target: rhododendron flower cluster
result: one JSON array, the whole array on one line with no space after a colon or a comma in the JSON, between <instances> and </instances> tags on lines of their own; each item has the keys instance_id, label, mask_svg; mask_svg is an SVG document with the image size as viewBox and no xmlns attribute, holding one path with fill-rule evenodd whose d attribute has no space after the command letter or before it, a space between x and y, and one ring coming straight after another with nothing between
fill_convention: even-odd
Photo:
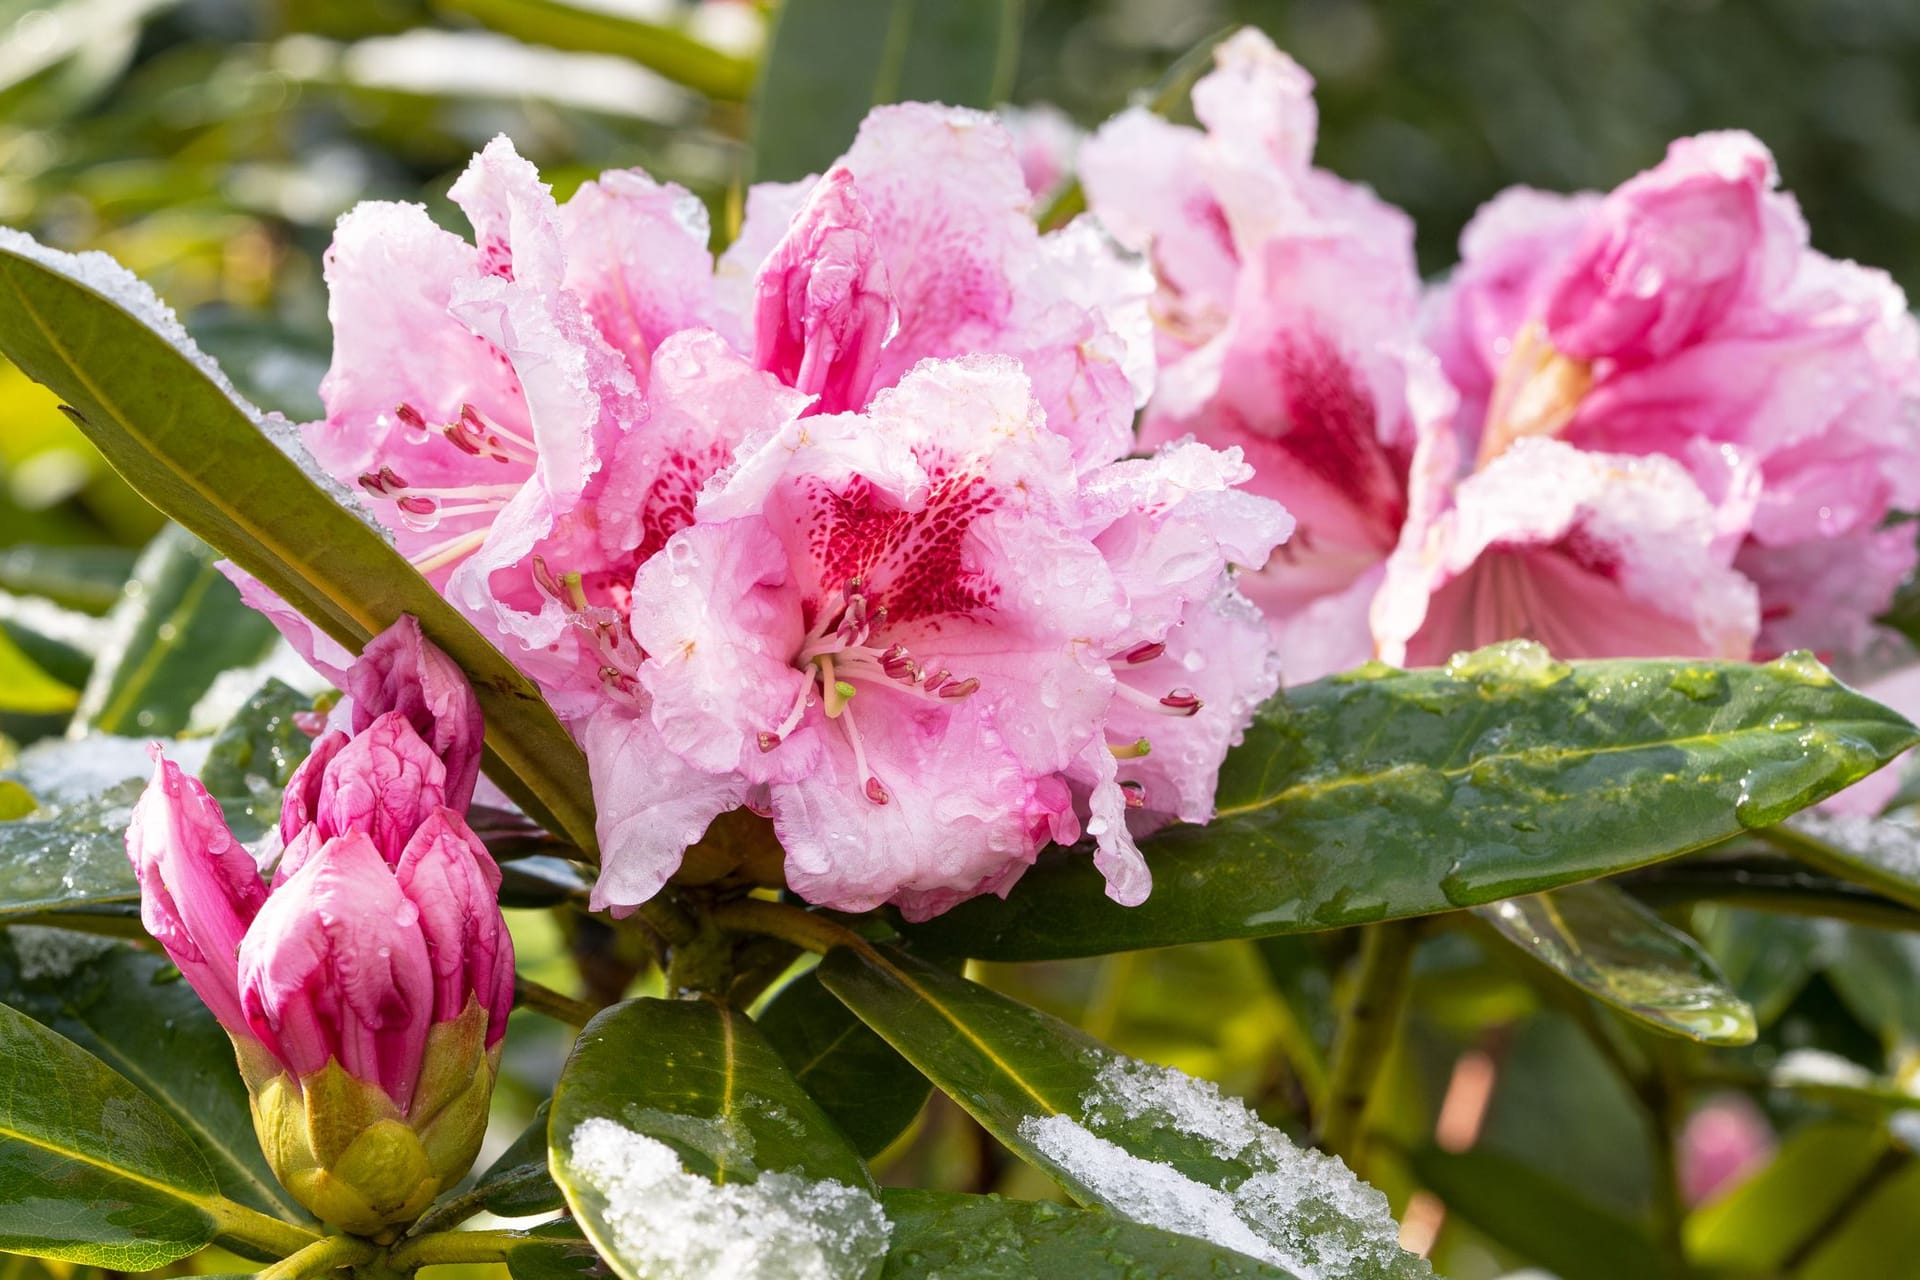
<instances>
[{"instance_id":1,"label":"rhododendron flower cluster","mask_svg":"<svg viewBox=\"0 0 1920 1280\"><path fill-rule=\"evenodd\" d=\"M1241 580L1268 615L1294 681L1373 657L1418 666L1503 638L1534 637L1560 656L1772 656L1796 646L1841 653L1860 648L1915 558L1912 531L1888 521L1920 503L1920 336L1900 291L1883 274L1817 254L1765 148L1743 133L1680 140L1663 163L1605 196L1509 191L1487 206L1462 237L1463 264L1423 299L1403 215L1310 163L1317 123L1309 76L1255 31L1227 40L1192 95L1201 130L1130 110L1103 127L1080 153L1090 210L1154 264L1161 381L1143 421L1148 442L1190 433L1211 444L1240 446L1257 473L1250 488L1286 503L1300 529L1262 573Z\"/></svg>"},{"instance_id":2,"label":"rhododendron flower cluster","mask_svg":"<svg viewBox=\"0 0 1920 1280\"><path fill-rule=\"evenodd\" d=\"M914 103L873 111L848 154L817 180L753 188L739 237L715 263L701 205L637 172L607 173L560 206L503 138L488 146L450 193L473 224L473 244L436 227L415 206L365 205L344 218L326 263L336 343L323 420L304 429L315 458L361 492L408 556L533 678L579 738L591 764L603 858L596 905L628 908L655 894L718 814L745 807L772 819L791 887L816 903L855 910L893 901L914 918L1010 885L1046 843L1093 836L1114 898L1138 903L1151 885L1135 836L1170 818L1206 820L1221 759L1279 678L1264 622L1234 587L1233 567L1259 568L1292 527L1281 505L1238 490L1252 473L1238 451L1184 443L1135 459L1134 418L1154 379L1152 275L1087 219L1042 235L1011 136L992 116Z\"/></svg>"},{"instance_id":3,"label":"rhododendron flower cluster","mask_svg":"<svg viewBox=\"0 0 1920 1280\"><path fill-rule=\"evenodd\" d=\"M404 616L341 675L350 697L338 714L347 726L324 732L286 787L280 819L283 846L269 885L202 785L155 749L155 774L135 810L125 843L141 887L142 920L235 1042L263 1150L281 1180L316 1216L368 1236L410 1221L467 1171L479 1146L514 988L512 943L497 903L500 872L463 817L478 775L482 734L477 702L456 667Z\"/></svg>"}]
</instances>

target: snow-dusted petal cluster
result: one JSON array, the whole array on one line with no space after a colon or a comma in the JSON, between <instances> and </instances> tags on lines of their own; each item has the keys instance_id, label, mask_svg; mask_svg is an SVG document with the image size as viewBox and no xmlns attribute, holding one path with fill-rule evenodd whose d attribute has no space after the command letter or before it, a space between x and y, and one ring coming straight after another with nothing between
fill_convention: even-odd
<instances>
[{"instance_id":1,"label":"snow-dusted petal cluster","mask_svg":"<svg viewBox=\"0 0 1920 1280\"><path fill-rule=\"evenodd\" d=\"M1282 502L1300 523L1294 536L1262 573L1241 580L1271 621L1290 681L1310 679L1371 657L1365 613L1406 518L1410 469L1418 435L1451 417L1452 396L1416 336L1420 294L1410 219L1361 188L1311 165L1317 122L1310 76L1257 31L1248 28L1216 49L1216 68L1195 86L1192 103L1203 129L1176 125L1137 107L1104 125L1079 153L1090 208L1122 242L1145 253L1156 270L1155 321L1162 378L1143 422L1143 440L1152 445L1192 435L1211 445L1240 448L1256 472L1251 490Z\"/></svg>"},{"instance_id":2,"label":"snow-dusted petal cluster","mask_svg":"<svg viewBox=\"0 0 1920 1280\"><path fill-rule=\"evenodd\" d=\"M435 228L415 206L365 205L344 219L327 261L336 343L323 420L303 428L314 454L333 475L358 485L406 554L539 685L587 750L600 815L600 906L632 907L657 891L718 814L745 806L772 818L793 888L815 902L855 910L890 902L923 917L981 891L1004 891L1047 843L1093 835L1114 897L1138 903L1151 885L1134 837L1169 819L1206 820L1221 759L1278 678L1263 622L1233 585L1233 565L1256 570L1292 527L1279 505L1238 490L1252 473L1238 452L1185 443L1135 459L1134 419L1155 378L1151 272L1087 218L1043 235L1013 136L994 116L909 103L873 111L847 154L818 179L752 188L740 237L714 262L698 202L637 172L607 173L560 206L503 138L480 154L451 192L472 223L473 242Z\"/></svg>"}]
</instances>

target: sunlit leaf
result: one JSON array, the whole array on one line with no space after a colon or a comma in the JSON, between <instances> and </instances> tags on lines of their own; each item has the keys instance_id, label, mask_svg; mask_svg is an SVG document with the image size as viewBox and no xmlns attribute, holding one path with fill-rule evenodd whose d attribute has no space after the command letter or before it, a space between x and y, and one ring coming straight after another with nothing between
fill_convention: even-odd
<instances>
[{"instance_id":1,"label":"sunlit leaf","mask_svg":"<svg viewBox=\"0 0 1920 1280\"><path fill-rule=\"evenodd\" d=\"M1221 771L1216 819L1206 826L1177 825L1143 843L1155 888L1141 907L1115 905L1083 848L1043 857L1003 901L988 894L908 931L919 947L991 959L1038 959L1334 927L1464 907L1558 887L1663 859L1778 820L1866 775L1920 739L1904 717L1842 686L1804 654L1761 665L1631 661L1554 664L1535 646L1495 646L1436 670L1364 669L1286 691L1261 712Z\"/></svg>"},{"instance_id":2,"label":"sunlit leaf","mask_svg":"<svg viewBox=\"0 0 1920 1280\"><path fill-rule=\"evenodd\" d=\"M255 411L219 386L179 343L151 325L155 302L136 284L15 243L0 249L0 350L71 405L87 437L148 500L257 577L334 638L356 649L404 612L418 617L425 633L467 671L486 715L491 775L539 820L587 850L594 848L592 806L583 756L531 684L378 535L270 441Z\"/></svg>"},{"instance_id":3,"label":"sunlit leaf","mask_svg":"<svg viewBox=\"0 0 1920 1280\"><path fill-rule=\"evenodd\" d=\"M1757 1032L1753 1010L1731 990L1713 962L1694 939L1668 925L1621 890L1607 883L1590 883L1474 908L1477 915L1514 946L1590 995L1657 1030L1706 1043L1737 1045L1751 1043Z\"/></svg>"}]
</instances>

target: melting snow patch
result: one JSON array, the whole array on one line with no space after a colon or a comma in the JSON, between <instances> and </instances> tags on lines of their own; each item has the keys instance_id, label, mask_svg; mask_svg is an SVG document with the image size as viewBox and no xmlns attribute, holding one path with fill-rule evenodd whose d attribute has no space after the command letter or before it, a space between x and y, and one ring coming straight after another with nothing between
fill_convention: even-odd
<instances>
[{"instance_id":1,"label":"melting snow patch","mask_svg":"<svg viewBox=\"0 0 1920 1280\"><path fill-rule=\"evenodd\" d=\"M6 930L17 961L19 976L23 981L32 982L45 978L60 978L69 975L86 962L115 949L118 944L112 939L64 929L16 924Z\"/></svg>"},{"instance_id":2,"label":"melting snow patch","mask_svg":"<svg viewBox=\"0 0 1920 1280\"><path fill-rule=\"evenodd\" d=\"M159 742L168 757L189 773L196 773L205 762L212 740L208 739L171 740L122 737L100 734L76 740L42 740L23 750L12 773L41 803L71 804L93 799L129 780L150 778L155 766L148 753L149 742Z\"/></svg>"},{"instance_id":3,"label":"melting snow patch","mask_svg":"<svg viewBox=\"0 0 1920 1280\"><path fill-rule=\"evenodd\" d=\"M1075 1181L1116 1212L1134 1220L1211 1241L1287 1269L1303 1280L1339 1280L1364 1267L1399 1276L1431 1275L1427 1266L1399 1249L1398 1231L1385 1196L1356 1178L1336 1157L1298 1147L1211 1084L1168 1069L1120 1058L1106 1063L1082 1099L1083 1119L1062 1115L1024 1120L1019 1133ZM1175 1132L1198 1142L1212 1158L1240 1163L1252 1172L1235 1186L1213 1187L1191 1179L1171 1165L1141 1158L1122 1148L1113 1138L1150 1129Z\"/></svg>"},{"instance_id":4,"label":"melting snow patch","mask_svg":"<svg viewBox=\"0 0 1920 1280\"><path fill-rule=\"evenodd\" d=\"M854 1280L885 1254L890 1229L878 1201L859 1188L782 1173L764 1173L752 1184L716 1185L683 1169L672 1147L598 1116L574 1129L568 1163L573 1173L605 1201L603 1220L609 1244L634 1271L663 1280L696 1280L722 1276L743 1280Z\"/></svg>"}]
</instances>

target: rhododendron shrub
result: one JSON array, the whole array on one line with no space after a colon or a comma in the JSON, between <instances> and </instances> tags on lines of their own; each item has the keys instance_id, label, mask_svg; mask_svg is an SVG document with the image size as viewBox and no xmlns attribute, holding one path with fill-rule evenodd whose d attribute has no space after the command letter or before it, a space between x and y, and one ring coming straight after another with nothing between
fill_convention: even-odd
<instances>
[{"instance_id":1,"label":"rhododendron shrub","mask_svg":"<svg viewBox=\"0 0 1920 1280\"><path fill-rule=\"evenodd\" d=\"M1453 269L1422 279L1411 217L1327 164L1311 75L1255 29L1181 58L1153 96L1101 123L999 101L1015 6L908 7L870 31L821 0L785 0L760 54L705 45L706 23L762 23L762 6L709 6L686 28L547 4L536 38L614 45L713 101L632 154L606 124L501 112L417 196L347 208L298 296L327 299L325 374L273 345L255 362L202 311L179 317L115 261L0 228L0 350L169 524L102 601L110 554L32 546L0 553L0 1250L118 1273L261 1267L279 1280L465 1265L642 1280L1165 1276L1488 1280L1522 1266L1573 1276L1901 1273L1902 1097L1919 890L1911 787L1891 768L1920 730L1824 664L1898 704L1912 692L1920 334L1890 279L1819 253L1763 144L1739 132L1696 136L1606 195L1507 191L1472 222ZM469 53L564 60L528 92L584 92L631 67L480 37ZM405 64L399 36L339 53L345 80ZM292 35L271 53L284 71L321 50Z\"/></svg>"}]
</instances>

